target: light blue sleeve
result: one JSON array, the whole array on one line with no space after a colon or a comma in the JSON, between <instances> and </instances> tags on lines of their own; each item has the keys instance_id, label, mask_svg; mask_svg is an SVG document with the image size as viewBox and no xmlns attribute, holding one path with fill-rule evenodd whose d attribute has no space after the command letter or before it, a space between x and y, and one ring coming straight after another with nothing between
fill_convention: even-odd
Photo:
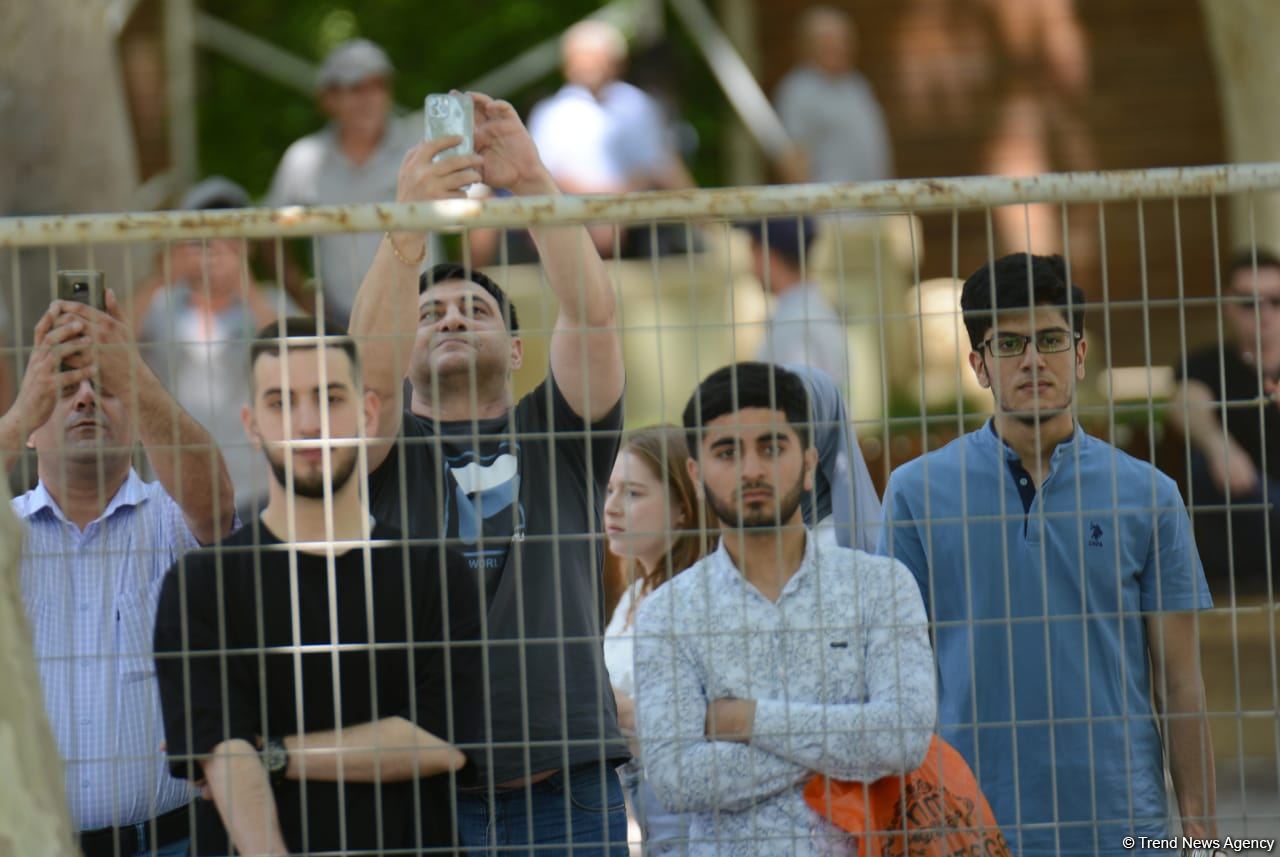
<instances>
[{"instance_id":1,"label":"light blue sleeve","mask_svg":"<svg viewBox=\"0 0 1280 857\"><path fill-rule=\"evenodd\" d=\"M904 564L916 580L928 614L932 615L929 580L929 564L919 523L916 519L911 504L912 495L923 490L908 470L900 468L891 475L886 489L883 510L883 524L880 530L876 553L893 558Z\"/></svg>"},{"instance_id":2,"label":"light blue sleeve","mask_svg":"<svg viewBox=\"0 0 1280 857\"><path fill-rule=\"evenodd\" d=\"M676 627L672 590L668 585L647 598L637 612L635 639L636 701L637 730L646 777L666 809L673 812L740 811L766 798L795 787L813 775L807 768L745 744L708 740L705 736L705 718L708 701L686 638L698 634L699 628Z\"/></svg>"},{"instance_id":3,"label":"light blue sleeve","mask_svg":"<svg viewBox=\"0 0 1280 857\"><path fill-rule=\"evenodd\" d=\"M1161 612L1210 609L1212 601L1186 509L1176 483L1158 471L1155 475L1155 524L1145 566L1140 578L1140 604L1142 612Z\"/></svg>"}]
</instances>

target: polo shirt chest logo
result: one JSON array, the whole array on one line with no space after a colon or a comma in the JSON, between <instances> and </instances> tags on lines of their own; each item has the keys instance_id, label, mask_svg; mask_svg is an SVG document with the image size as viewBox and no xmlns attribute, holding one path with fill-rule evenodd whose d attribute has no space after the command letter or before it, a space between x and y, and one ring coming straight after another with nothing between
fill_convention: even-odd
<instances>
[{"instance_id":1,"label":"polo shirt chest logo","mask_svg":"<svg viewBox=\"0 0 1280 857\"><path fill-rule=\"evenodd\" d=\"M1103 547L1103 531L1101 525L1094 521L1090 521L1090 535L1088 543L1089 547Z\"/></svg>"}]
</instances>

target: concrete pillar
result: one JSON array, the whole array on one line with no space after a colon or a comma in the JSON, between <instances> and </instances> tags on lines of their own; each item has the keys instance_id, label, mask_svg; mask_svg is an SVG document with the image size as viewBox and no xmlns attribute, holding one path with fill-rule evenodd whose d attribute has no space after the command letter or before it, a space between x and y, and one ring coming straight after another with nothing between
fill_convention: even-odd
<instances>
[{"instance_id":1,"label":"concrete pillar","mask_svg":"<svg viewBox=\"0 0 1280 857\"><path fill-rule=\"evenodd\" d=\"M18 578L22 536L21 525L11 511L8 489L0 479L0 688L0 767L0 853L33 857L68 857L80 853L74 844L65 797L63 772L60 757L44 713L43 700Z\"/></svg>"},{"instance_id":2,"label":"concrete pillar","mask_svg":"<svg viewBox=\"0 0 1280 857\"><path fill-rule=\"evenodd\" d=\"M1236 163L1280 161L1280 114L1276 109L1276 94L1280 89L1280 53L1275 48L1280 42L1280 5L1272 0L1201 0L1207 36L1215 61L1228 159ZM1228 256L1232 247L1249 245L1255 234L1260 245L1280 250L1280 194L1236 197L1231 202L1231 246L1222 249Z\"/></svg>"}]
</instances>

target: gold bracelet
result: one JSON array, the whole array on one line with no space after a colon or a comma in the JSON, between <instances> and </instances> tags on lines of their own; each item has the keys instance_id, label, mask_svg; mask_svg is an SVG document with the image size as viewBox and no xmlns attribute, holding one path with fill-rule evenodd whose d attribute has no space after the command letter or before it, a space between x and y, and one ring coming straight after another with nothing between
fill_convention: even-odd
<instances>
[{"instance_id":1,"label":"gold bracelet","mask_svg":"<svg viewBox=\"0 0 1280 857\"><path fill-rule=\"evenodd\" d=\"M403 264L409 267L417 267L426 259L427 250L425 241L421 252L416 260L410 260L405 258L399 250L390 232L388 231L384 233L391 247L396 258Z\"/></svg>"}]
</instances>

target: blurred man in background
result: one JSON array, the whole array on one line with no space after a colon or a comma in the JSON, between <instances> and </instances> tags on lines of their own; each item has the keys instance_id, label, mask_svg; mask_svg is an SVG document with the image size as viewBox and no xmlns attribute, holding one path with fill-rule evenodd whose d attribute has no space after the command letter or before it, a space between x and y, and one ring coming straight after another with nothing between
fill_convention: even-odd
<instances>
[{"instance_id":1,"label":"blurred man in background","mask_svg":"<svg viewBox=\"0 0 1280 857\"><path fill-rule=\"evenodd\" d=\"M175 243L157 262L154 274L134 291L132 312L144 359L183 407L208 430L222 451L236 492L236 503L244 520L251 518L253 501L266 496L267 482L256 453L246 442L239 418L248 345L256 330L277 318L280 295L269 295L252 276L246 259L247 243L241 238L219 238ZM181 201L179 209L201 211L246 207L251 204L246 190L224 178L214 176L194 186Z\"/></svg>"},{"instance_id":2,"label":"blurred man in background","mask_svg":"<svg viewBox=\"0 0 1280 857\"><path fill-rule=\"evenodd\" d=\"M37 450L39 484L11 502L27 533L21 560L21 591L28 612L47 713L66 766L66 796L85 857L179 856L187 854L189 788L168 775L159 746L164 738L150 652L156 603L163 574L184 552L230 533L234 518L231 484L219 452L208 433L173 399L141 359L112 292L107 292L105 312L75 301L55 301L34 328L33 349L16 402L0 421L0 452L7 463L26 445ZM139 440L158 481L145 483L132 466Z\"/></svg>"},{"instance_id":3,"label":"blurred man in background","mask_svg":"<svg viewBox=\"0 0 1280 857\"><path fill-rule=\"evenodd\" d=\"M809 10L799 20L797 43L800 65L782 79L773 99L785 127L798 149L781 167L786 179L793 182L839 182L884 180L893 177L892 151L883 112L868 82L855 68L857 34L852 19L845 12L823 5Z\"/></svg>"},{"instance_id":4,"label":"blurred man in background","mask_svg":"<svg viewBox=\"0 0 1280 857\"><path fill-rule=\"evenodd\" d=\"M656 101L642 90L620 79L627 57L627 42L617 27L601 21L586 20L566 30L562 43L562 67L566 83L555 95L537 105L530 114L529 129L541 157L559 187L567 193L623 193L627 191L688 188L695 184L673 144L664 113ZM592 229L593 240L603 255L613 255L615 240L611 225Z\"/></svg>"},{"instance_id":5,"label":"blurred man in background","mask_svg":"<svg viewBox=\"0 0 1280 857\"><path fill-rule=\"evenodd\" d=\"M1232 260L1223 297L1223 313L1231 339L1186 356L1185 372L1180 364L1174 371L1182 378L1179 391L1167 412L1171 423L1189 439L1192 452L1189 494L1194 509L1197 540L1210 577L1225 585L1233 568L1237 591L1267 593L1268 559L1273 570L1280 559L1280 417L1277 400L1280 395L1280 258L1265 250L1245 251Z\"/></svg>"},{"instance_id":6,"label":"blurred man in background","mask_svg":"<svg viewBox=\"0 0 1280 857\"><path fill-rule=\"evenodd\" d=\"M847 338L844 324L818 284L807 279L807 256L817 226L810 217L779 217L761 221L747 221L740 226L751 235L754 270L766 291L774 297L772 312L767 322L764 337L756 353L756 360L763 362L807 365L826 372L841 391L845 390L848 376Z\"/></svg>"},{"instance_id":7,"label":"blurred man in background","mask_svg":"<svg viewBox=\"0 0 1280 857\"><path fill-rule=\"evenodd\" d=\"M283 156L266 199L271 206L349 204L394 201L399 167L407 150L422 139L423 131L414 123L392 117L391 62L382 48L362 38L337 46L325 59L317 76L317 91L321 108L331 121L324 129L294 142ZM286 254L285 286L301 308L314 313L316 290L323 293L326 316L338 325L346 326L357 288L372 261L382 237L376 233L355 233L316 237L315 288L308 288L296 263ZM443 257L435 241L429 251L435 262Z\"/></svg>"}]
</instances>

